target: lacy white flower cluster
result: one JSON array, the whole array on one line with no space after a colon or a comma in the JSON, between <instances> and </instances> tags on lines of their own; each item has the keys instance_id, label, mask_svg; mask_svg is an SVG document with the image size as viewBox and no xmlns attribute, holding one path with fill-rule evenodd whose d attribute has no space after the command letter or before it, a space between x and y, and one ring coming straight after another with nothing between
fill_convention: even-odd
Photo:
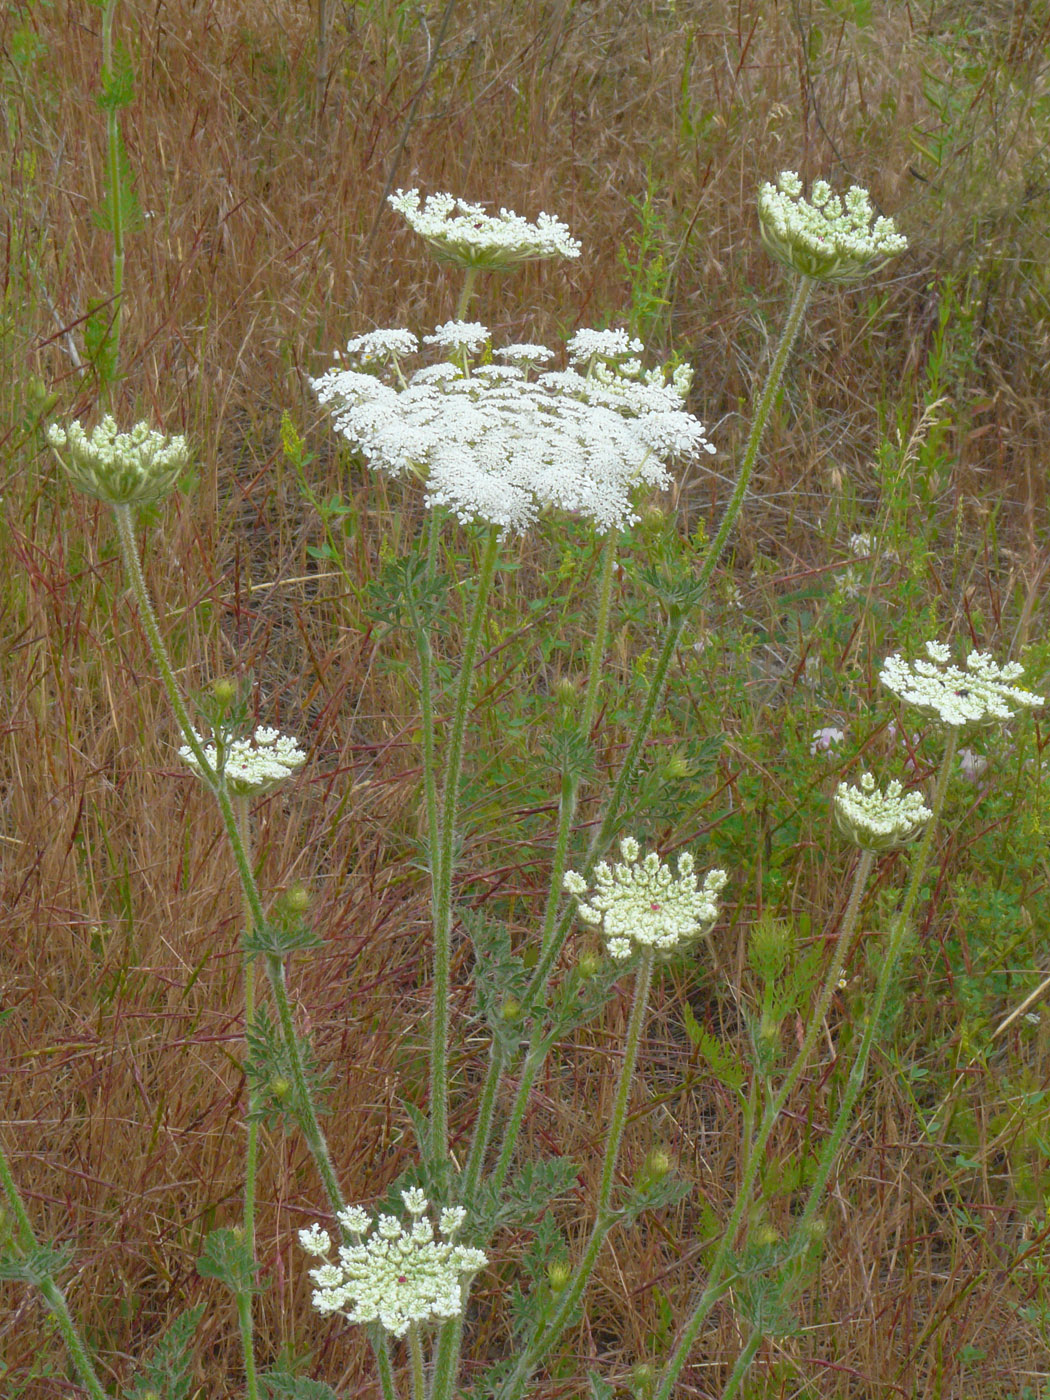
<instances>
[{"instance_id":1,"label":"lacy white flower cluster","mask_svg":"<svg viewBox=\"0 0 1050 1400\"><path fill-rule=\"evenodd\" d=\"M435 1238L433 1225L426 1215L430 1203L417 1187L401 1192L410 1220L405 1226L394 1216L380 1215L375 1227L369 1214L359 1206L341 1210L336 1218L357 1243L338 1247L338 1264L326 1262L309 1273L316 1285L312 1304L323 1316L338 1312L354 1323L378 1323L391 1335L402 1337L411 1325L453 1318L463 1313L465 1285L488 1261L484 1252L452 1243L467 1214L462 1207L444 1209L439 1217L440 1238ZM302 1248L315 1257L327 1259L332 1246L329 1234L316 1224L298 1234Z\"/></svg>"},{"instance_id":2,"label":"lacy white flower cluster","mask_svg":"<svg viewBox=\"0 0 1050 1400\"><path fill-rule=\"evenodd\" d=\"M718 868L709 872L699 888L692 855L685 853L678 858L676 877L654 852L641 859L638 841L629 837L619 842L623 862L610 867L603 861L594 870L596 889L589 893L586 880L577 872L567 871L562 887L579 901L580 919L601 929L610 955L617 961L625 961L636 948L648 948L667 953L699 938L710 931L719 913L718 897L726 882L726 873Z\"/></svg>"},{"instance_id":3,"label":"lacy white flower cluster","mask_svg":"<svg viewBox=\"0 0 1050 1400\"><path fill-rule=\"evenodd\" d=\"M587 368L537 372L553 353L543 345L515 344L489 354L487 328L475 322L448 322L424 340L445 352L446 358L408 374L403 361L419 348L415 336L403 329L377 330L349 341L346 352L353 367L338 366L312 382L321 404L331 404L335 427L380 470L424 480L428 505L447 507L462 522L487 521L507 533L524 531L548 507L578 513L606 532L635 522L631 493L640 485L663 488L670 484L666 462L714 452L701 423L684 408L692 372L686 366L646 371L637 356L644 347L621 331L581 331L567 343L570 360Z\"/></svg>"},{"instance_id":4,"label":"lacy white flower cluster","mask_svg":"<svg viewBox=\"0 0 1050 1400\"><path fill-rule=\"evenodd\" d=\"M891 781L884 792L877 788L873 775L866 772L861 776L859 786L840 784L834 796L835 819L840 831L862 849L878 852L888 851L911 840L932 817L932 811L926 807L921 794L917 792L905 793L899 781Z\"/></svg>"},{"instance_id":5,"label":"lacy white flower cluster","mask_svg":"<svg viewBox=\"0 0 1050 1400\"><path fill-rule=\"evenodd\" d=\"M927 641L926 648L929 659L907 663L897 654L886 659L880 674L881 681L898 697L924 714L952 727L1013 718L1020 707L1042 707L1044 699L1011 684L1023 675L1023 667L1015 662L999 668L989 654L973 651L967 657L965 671L951 664L948 645Z\"/></svg>"},{"instance_id":6,"label":"lacy white flower cluster","mask_svg":"<svg viewBox=\"0 0 1050 1400\"><path fill-rule=\"evenodd\" d=\"M507 269L528 261L553 257L578 258L582 245L572 237L567 226L551 215L542 212L534 224L505 208L492 216L480 205L468 203L447 193L430 194L421 205L419 190L407 191L399 190L387 200L426 241L437 259L462 267L492 270Z\"/></svg>"},{"instance_id":7,"label":"lacy white flower cluster","mask_svg":"<svg viewBox=\"0 0 1050 1400\"><path fill-rule=\"evenodd\" d=\"M804 199L802 182L796 172L783 171L776 186L767 182L761 187L758 202L761 235L766 248L776 260L806 276L822 280L849 281L863 277L883 261L907 248L907 239L897 232L892 218L875 217L867 190L853 185L842 200L823 179L814 182L809 202Z\"/></svg>"},{"instance_id":8,"label":"lacy white flower cluster","mask_svg":"<svg viewBox=\"0 0 1050 1400\"><path fill-rule=\"evenodd\" d=\"M234 740L228 745L223 773L227 790L236 796L250 796L266 792L293 774L305 761L307 756L293 737L283 735L273 728L261 726L254 731L253 742L246 739ZM180 757L201 777L208 779L192 750L185 744L179 750ZM205 745L201 735L195 735L203 747L205 756L214 772L218 766L218 753L215 744Z\"/></svg>"},{"instance_id":9,"label":"lacy white flower cluster","mask_svg":"<svg viewBox=\"0 0 1050 1400\"><path fill-rule=\"evenodd\" d=\"M129 505L147 503L160 499L173 489L189 460L189 449L183 436L168 437L150 428L147 422L141 421L128 433L121 433L113 417L107 414L88 436L77 420L66 429L52 423L47 430L48 441L62 456L63 466L73 482L80 490L109 505Z\"/></svg>"}]
</instances>

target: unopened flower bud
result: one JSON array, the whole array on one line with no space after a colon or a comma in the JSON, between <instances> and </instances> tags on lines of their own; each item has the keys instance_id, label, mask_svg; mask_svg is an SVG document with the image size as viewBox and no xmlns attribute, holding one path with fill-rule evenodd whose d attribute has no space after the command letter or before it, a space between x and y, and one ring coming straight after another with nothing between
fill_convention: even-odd
<instances>
[{"instance_id":1,"label":"unopened flower bud","mask_svg":"<svg viewBox=\"0 0 1050 1400\"><path fill-rule=\"evenodd\" d=\"M650 1363L644 1362L635 1364L632 1368L630 1374L630 1387L634 1395L642 1400L650 1395L656 1380L656 1368Z\"/></svg>"},{"instance_id":2,"label":"unopened flower bud","mask_svg":"<svg viewBox=\"0 0 1050 1400\"><path fill-rule=\"evenodd\" d=\"M597 955L592 952L584 952L579 958L577 966L581 977L589 980L599 973L601 964Z\"/></svg>"},{"instance_id":3,"label":"unopened flower bud","mask_svg":"<svg viewBox=\"0 0 1050 1400\"><path fill-rule=\"evenodd\" d=\"M514 997L508 997L504 1002L500 1010L500 1015L502 1020L507 1023L512 1023L520 1020L522 1013L522 1007L520 1002Z\"/></svg>"},{"instance_id":4,"label":"unopened flower bud","mask_svg":"<svg viewBox=\"0 0 1050 1400\"><path fill-rule=\"evenodd\" d=\"M212 682L211 689L213 697L218 704L224 709L232 705L237 698L237 685L227 677L220 677Z\"/></svg>"},{"instance_id":5,"label":"unopened flower bud","mask_svg":"<svg viewBox=\"0 0 1050 1400\"><path fill-rule=\"evenodd\" d=\"M578 692L577 685L571 677L563 676L558 678L553 688L553 695L558 704L566 708L574 706L578 700Z\"/></svg>"},{"instance_id":6,"label":"unopened flower bud","mask_svg":"<svg viewBox=\"0 0 1050 1400\"><path fill-rule=\"evenodd\" d=\"M282 901L286 910L291 914L302 914L310 907L311 897L308 889L303 884L297 884L285 892Z\"/></svg>"},{"instance_id":7,"label":"unopened flower bud","mask_svg":"<svg viewBox=\"0 0 1050 1400\"><path fill-rule=\"evenodd\" d=\"M571 1278L571 1269L566 1263L553 1263L547 1267L548 1283L552 1292L556 1294L563 1291Z\"/></svg>"},{"instance_id":8,"label":"unopened flower bud","mask_svg":"<svg viewBox=\"0 0 1050 1400\"><path fill-rule=\"evenodd\" d=\"M292 1084L286 1076L276 1075L269 1082L269 1091L276 1102L283 1103L287 1101L292 1091Z\"/></svg>"}]
</instances>

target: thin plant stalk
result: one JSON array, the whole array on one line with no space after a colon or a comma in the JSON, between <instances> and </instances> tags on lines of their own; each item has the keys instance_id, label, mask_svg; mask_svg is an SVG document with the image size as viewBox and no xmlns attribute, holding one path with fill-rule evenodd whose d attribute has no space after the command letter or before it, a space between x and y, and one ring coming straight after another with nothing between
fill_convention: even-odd
<instances>
[{"instance_id":1,"label":"thin plant stalk","mask_svg":"<svg viewBox=\"0 0 1050 1400\"><path fill-rule=\"evenodd\" d=\"M163 685L180 730L215 797L240 880L246 912L252 927L263 927L265 920L263 905L229 793L212 766L196 733L178 685L151 603L134 534L132 510L127 504L113 506L125 569L138 605L141 619ZM312 1156L334 1215L346 1206L306 1075L287 989L284 961L276 956L266 956L265 964L293 1080L298 1122ZM393 1376L386 1337L373 1329L368 1332L376 1355L384 1400L395 1400Z\"/></svg>"},{"instance_id":2,"label":"thin plant stalk","mask_svg":"<svg viewBox=\"0 0 1050 1400\"><path fill-rule=\"evenodd\" d=\"M890 985L896 973L901 950L929 862L936 828L939 824L958 741L958 730L952 726L948 731L946 747L931 803L932 817L916 850L904 899L891 931L860 1046L855 1057L845 1092L830 1133L825 1141L803 1213L796 1228L802 1233L811 1229L830 1174L839 1155L843 1139L850 1124L854 1106L863 1084L874 1038L878 1028Z\"/></svg>"},{"instance_id":3,"label":"thin plant stalk","mask_svg":"<svg viewBox=\"0 0 1050 1400\"><path fill-rule=\"evenodd\" d=\"M112 267L112 317L108 340L108 346L114 373L119 364L123 309L123 290L125 263L125 243L123 181L120 126L117 103L106 102L107 159L106 163L109 227L113 240ZM108 79L113 73L113 28L115 13L119 0L105 0L102 12L102 61L104 78Z\"/></svg>"},{"instance_id":4,"label":"thin plant stalk","mask_svg":"<svg viewBox=\"0 0 1050 1400\"><path fill-rule=\"evenodd\" d=\"M443 1170L448 1159L448 1052L452 906L452 873L463 744L473 685L473 672L486 612L487 602L499 555L500 531L491 527L484 547L472 617L465 640L458 687L451 723L444 779L439 851L433 896L434 968L430 1081L430 1150L433 1161Z\"/></svg>"},{"instance_id":5,"label":"thin plant stalk","mask_svg":"<svg viewBox=\"0 0 1050 1400\"><path fill-rule=\"evenodd\" d=\"M63 1291L51 1275L36 1277L35 1282L50 1310L74 1366L91 1400L112 1400L96 1374L86 1345L72 1317ZM4 1147L0 1142L0 1182L14 1218L19 1253L24 1256L36 1252L40 1247L27 1211L14 1179Z\"/></svg>"},{"instance_id":6,"label":"thin plant stalk","mask_svg":"<svg viewBox=\"0 0 1050 1400\"><path fill-rule=\"evenodd\" d=\"M615 1173L626 1122L630 1091L647 1013L655 956L654 950L645 947L639 956L623 1058L603 1158L603 1166L594 1223L584 1252L541 1331L524 1350L498 1393L498 1400L520 1400L535 1368L559 1338L582 1298L605 1239L617 1219L617 1212L611 1208Z\"/></svg>"},{"instance_id":7,"label":"thin plant stalk","mask_svg":"<svg viewBox=\"0 0 1050 1400\"><path fill-rule=\"evenodd\" d=\"M739 476L717 532L707 548L695 582L695 602L689 607L671 606L659 654L653 669L648 693L629 749L615 781L601 822L590 843L587 864L581 873L587 876L615 835L624 801L663 697L669 668L683 630L693 610L699 603L723 549L740 513L755 466L768 421L790 354L801 328L814 283L810 278L799 276L788 315L764 382L746 444Z\"/></svg>"},{"instance_id":8,"label":"thin plant stalk","mask_svg":"<svg viewBox=\"0 0 1050 1400\"><path fill-rule=\"evenodd\" d=\"M721 1400L731 1400L737 1393L741 1384L746 1377L763 1339L763 1333L757 1328L753 1328L744 1349L740 1353L724 1388Z\"/></svg>"},{"instance_id":9,"label":"thin plant stalk","mask_svg":"<svg viewBox=\"0 0 1050 1400\"><path fill-rule=\"evenodd\" d=\"M425 1371L420 1323L410 1323L407 1337L409 1348L412 1382L412 1400L426 1400Z\"/></svg>"},{"instance_id":10,"label":"thin plant stalk","mask_svg":"<svg viewBox=\"0 0 1050 1400\"><path fill-rule=\"evenodd\" d=\"M852 1111L862 1086L871 1044L925 870L943 805L957 740L956 731L951 729L932 804L932 816L914 856L905 897L893 925L867 1025L832 1132L826 1140L803 1214L795 1228L800 1235L810 1230L826 1184L850 1122ZM728 1281L724 1276L770 1132L786 1098L782 1089L767 1110L753 1147L738 1198L721 1243L709 1268L707 1284L680 1336L652 1400L669 1400L679 1373L686 1362L705 1319L724 1291ZM860 900L856 879L849 906ZM823 1016L813 1018L809 1031L818 1028ZM834 989L829 977L824 990ZM791 1074L802 1062L801 1054Z\"/></svg>"},{"instance_id":11,"label":"thin plant stalk","mask_svg":"<svg viewBox=\"0 0 1050 1400\"><path fill-rule=\"evenodd\" d=\"M255 1209L258 1150L257 1091L248 1075L247 1096L245 1174L242 1217L244 1242L252 1261L256 1260L255 1237ZM247 1400L257 1400L258 1394L253 1332L252 1294L250 1290L237 1295L238 1315L245 1361ZM246 1036L254 1021L255 1007L256 955L246 949L243 956L244 998L244 1019ZM252 860L250 821L247 795L237 795L234 804L236 822L242 844L250 864ZM244 897L245 939L252 931L252 909L246 897Z\"/></svg>"},{"instance_id":12,"label":"thin plant stalk","mask_svg":"<svg viewBox=\"0 0 1050 1400\"><path fill-rule=\"evenodd\" d=\"M540 959L530 981L523 1005L523 1014L531 1013L542 996L569 927L568 919L559 930L557 916L568 855L568 848L578 801L580 776L566 773L562 780L549 890L540 940ZM612 585L618 537L610 532L603 547L597 614L590 654L584 700L577 727L580 737L588 740L597 709L597 699L608 633ZM495 1190L501 1190L512 1160L531 1089L544 1055L545 1031L542 1017L536 1014L529 1046L493 1176ZM463 1199L468 1199L479 1178L486 1143L480 1141L479 1127L487 1133L490 1125L479 1117L469 1160ZM490 1079L498 1080L503 1068L495 1044L480 1101L485 1104Z\"/></svg>"}]
</instances>

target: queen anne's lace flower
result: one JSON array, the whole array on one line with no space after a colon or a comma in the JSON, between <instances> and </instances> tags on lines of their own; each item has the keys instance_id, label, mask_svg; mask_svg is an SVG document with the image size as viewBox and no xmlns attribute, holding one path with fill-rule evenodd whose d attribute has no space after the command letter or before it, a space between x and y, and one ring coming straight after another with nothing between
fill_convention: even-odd
<instances>
[{"instance_id":1,"label":"queen anne's lace flower","mask_svg":"<svg viewBox=\"0 0 1050 1400\"><path fill-rule=\"evenodd\" d=\"M223 773L228 791L239 796L257 795L269 790L292 775L307 757L295 738L283 735L273 728L262 726L255 729L254 742L244 739L233 740L228 746ZM188 745L179 748L179 756L200 776L205 777L198 760ZM218 766L218 753L215 744L204 746L205 755L214 772ZM197 735L198 741L203 744L201 736Z\"/></svg>"},{"instance_id":2,"label":"queen anne's lace flower","mask_svg":"<svg viewBox=\"0 0 1050 1400\"><path fill-rule=\"evenodd\" d=\"M1019 707L1041 708L1044 699L1011 684L1023 675L1023 666L1012 662L1000 668L989 654L973 651L966 657L966 671L950 664L950 649L943 643L926 642L928 661L905 662L898 653L887 658L880 674L881 681L902 700L926 715L955 728L1014 717Z\"/></svg>"},{"instance_id":3,"label":"queen anne's lace flower","mask_svg":"<svg viewBox=\"0 0 1050 1400\"><path fill-rule=\"evenodd\" d=\"M565 890L579 900L579 916L587 923L601 928L610 955L618 961L625 961L635 949L647 948L666 953L688 944L710 931L718 914L718 896L727 881L726 873L718 868L709 872L698 889L693 858L688 852L678 857L676 877L654 852L641 859L638 841L629 837L619 842L623 861L610 868L604 861L594 869L595 891L589 892L586 880L576 872L567 872L562 883Z\"/></svg>"},{"instance_id":4,"label":"queen anne's lace flower","mask_svg":"<svg viewBox=\"0 0 1050 1400\"><path fill-rule=\"evenodd\" d=\"M502 208L498 215L490 215L482 206L465 202L447 193L432 194L421 205L419 190L398 190L388 201L426 241L437 259L466 268L505 270L528 261L553 257L578 258L582 247L571 235L567 226L548 214L542 212L533 224L511 211Z\"/></svg>"},{"instance_id":5,"label":"queen anne's lace flower","mask_svg":"<svg viewBox=\"0 0 1050 1400\"><path fill-rule=\"evenodd\" d=\"M761 188L758 200L760 231L764 245L776 260L802 274L815 279L844 282L861 279L894 254L907 248L907 239L897 232L892 218L875 217L867 190L853 185L843 199L834 194L827 182L819 179L812 187L810 202L804 199L802 182L796 172L783 171L776 185L766 182Z\"/></svg>"},{"instance_id":6,"label":"queen anne's lace flower","mask_svg":"<svg viewBox=\"0 0 1050 1400\"><path fill-rule=\"evenodd\" d=\"M404 1224L392 1216L381 1215L375 1225L362 1207L351 1207L338 1213L340 1224L357 1242L338 1248L338 1263L327 1262L309 1272L316 1286L312 1302L323 1316L338 1312L354 1323L379 1323L386 1332L401 1337L412 1324L445 1320L462 1314L468 1281L489 1262L483 1251L454 1244L454 1237L466 1218L463 1208L449 1208L440 1213L438 1239L426 1214L430 1206L418 1187L401 1192L410 1220ZM299 1233L301 1247L316 1258L326 1258L332 1245L328 1234L315 1224Z\"/></svg>"},{"instance_id":7,"label":"queen anne's lace flower","mask_svg":"<svg viewBox=\"0 0 1050 1400\"><path fill-rule=\"evenodd\" d=\"M861 775L859 786L840 784L834 796L834 807L836 823L843 834L863 849L878 852L888 851L909 841L919 833L932 816L932 811L926 807L921 794L917 792L905 793L897 780L890 781L884 793L877 788L873 776L867 772Z\"/></svg>"},{"instance_id":8,"label":"queen anne's lace flower","mask_svg":"<svg viewBox=\"0 0 1050 1400\"><path fill-rule=\"evenodd\" d=\"M714 452L701 423L684 409L691 376L688 366L626 374L613 363L593 363L586 375L573 368L531 376L529 366L552 353L542 346L509 346L510 365L472 364L488 332L477 323L450 323L426 339L438 343L454 361L422 367L405 380L401 363L388 378L339 365L312 383L321 403L332 404L335 427L379 469L424 480L429 505L447 506L461 521L486 520L508 533L526 530L544 508L580 513L603 531L633 524L632 494L639 485L661 488L671 484L666 462Z\"/></svg>"},{"instance_id":9,"label":"queen anne's lace flower","mask_svg":"<svg viewBox=\"0 0 1050 1400\"><path fill-rule=\"evenodd\" d=\"M156 501L171 492L189 462L189 450L183 436L168 437L154 430L144 420L135 425L129 433L120 433L114 419L107 414L90 434L86 434L78 420L65 429L54 423L47 428L47 440L58 451L67 474L80 490L110 505L136 505Z\"/></svg>"}]
</instances>

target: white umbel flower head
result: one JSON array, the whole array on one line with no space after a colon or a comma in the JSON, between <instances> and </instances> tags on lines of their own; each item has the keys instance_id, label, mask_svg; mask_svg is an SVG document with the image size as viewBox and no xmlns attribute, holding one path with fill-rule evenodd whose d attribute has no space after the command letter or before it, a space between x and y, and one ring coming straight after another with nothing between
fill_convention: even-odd
<instances>
[{"instance_id":1,"label":"white umbel flower head","mask_svg":"<svg viewBox=\"0 0 1050 1400\"><path fill-rule=\"evenodd\" d=\"M906 237L898 233L892 218L875 217L868 191L854 184L842 199L834 193L826 181L818 180L812 187L810 202L803 197L803 184L795 171L785 171L780 174L776 185L766 182L760 189L758 204L761 238L768 252L779 262L809 278L839 282L859 280L908 246Z\"/></svg>"},{"instance_id":2,"label":"white umbel flower head","mask_svg":"<svg viewBox=\"0 0 1050 1400\"><path fill-rule=\"evenodd\" d=\"M167 437L142 420L127 433L121 433L113 417L107 414L88 436L77 420L65 428L53 423L47 429L47 440L57 452L69 477L80 490L109 505L138 505L160 500L173 489L188 463L190 451L183 436Z\"/></svg>"},{"instance_id":3,"label":"white umbel flower head","mask_svg":"<svg viewBox=\"0 0 1050 1400\"><path fill-rule=\"evenodd\" d=\"M283 735L273 728L261 726L254 731L253 740L242 739L234 740L228 745L223 773L226 789L235 796L250 796L264 793L289 777L305 762L307 756L295 738ZM192 750L185 744L179 750L180 757L201 777L207 778ZM217 771L219 758L215 744L205 745L201 736L197 735L212 770Z\"/></svg>"},{"instance_id":4,"label":"white umbel flower head","mask_svg":"<svg viewBox=\"0 0 1050 1400\"><path fill-rule=\"evenodd\" d=\"M862 849L878 853L888 851L906 843L918 835L933 815L918 792L905 793L899 781L891 781L884 792L877 788L873 775L866 772L860 778L859 787L841 783L834 794L835 819L840 831Z\"/></svg>"},{"instance_id":5,"label":"white umbel flower head","mask_svg":"<svg viewBox=\"0 0 1050 1400\"><path fill-rule=\"evenodd\" d=\"M488 270L506 270L530 261L555 257L578 258L582 247L571 235L567 226L548 214L541 213L535 223L530 223L512 211L502 208L498 215L491 215L480 205L467 203L447 193L432 194L422 203L418 189L399 190L387 200L426 241L437 260L461 267Z\"/></svg>"},{"instance_id":6,"label":"white umbel flower head","mask_svg":"<svg viewBox=\"0 0 1050 1400\"><path fill-rule=\"evenodd\" d=\"M562 510L588 518L603 532L634 523L633 494L640 487L666 488L671 482L667 464L714 452L701 423L685 408L691 374L687 366L643 371L640 364L590 363L586 374L572 368L535 374L535 367L552 353L540 345L508 346L509 364L492 364L486 353L488 331L478 323L449 322L427 338L445 357L412 373L401 362L369 372L340 365L312 382L321 404L331 404L335 427L379 470L424 481L429 506L445 506L462 522L485 521L508 533L522 533L546 509ZM606 349L642 349L620 332L593 332ZM379 350L396 343L373 331L362 349L375 366Z\"/></svg>"},{"instance_id":7,"label":"white umbel flower head","mask_svg":"<svg viewBox=\"0 0 1050 1400\"><path fill-rule=\"evenodd\" d=\"M676 876L654 851L642 859L638 842L629 836L619 843L623 862L610 867L603 861L594 871L595 889L589 892L586 880L578 872L567 871L562 887L579 901L579 915L584 922L600 928L610 955L617 961L626 961L636 949L652 949L665 954L684 946L709 932L719 914L718 896L727 881L726 873L718 868L709 872L699 887L691 854L685 852L678 858Z\"/></svg>"},{"instance_id":8,"label":"white umbel flower head","mask_svg":"<svg viewBox=\"0 0 1050 1400\"><path fill-rule=\"evenodd\" d=\"M879 679L898 697L924 714L954 728L1012 719L1021 707L1037 708L1043 705L1043 698L1011 684L1023 675L1023 667L1015 662L999 668L989 654L973 651L967 657L965 670L950 664L950 650L944 643L926 642L927 659L906 663L898 653L886 659Z\"/></svg>"},{"instance_id":9,"label":"white umbel flower head","mask_svg":"<svg viewBox=\"0 0 1050 1400\"><path fill-rule=\"evenodd\" d=\"M466 1215L460 1207L441 1211L438 1237L427 1215L429 1204L417 1187L401 1193L410 1220L404 1224L392 1216L381 1215L375 1224L360 1206L341 1211L337 1219L356 1242L338 1247L338 1263L327 1262L309 1272L314 1282L313 1305L323 1315L339 1313L354 1323L376 1323L393 1336L402 1337L411 1325L439 1322L462 1314L470 1279L489 1262L481 1250L457 1245L453 1240ZM306 1252L320 1259L327 1256L330 1246L328 1235L316 1225L300 1232L300 1243Z\"/></svg>"}]
</instances>

